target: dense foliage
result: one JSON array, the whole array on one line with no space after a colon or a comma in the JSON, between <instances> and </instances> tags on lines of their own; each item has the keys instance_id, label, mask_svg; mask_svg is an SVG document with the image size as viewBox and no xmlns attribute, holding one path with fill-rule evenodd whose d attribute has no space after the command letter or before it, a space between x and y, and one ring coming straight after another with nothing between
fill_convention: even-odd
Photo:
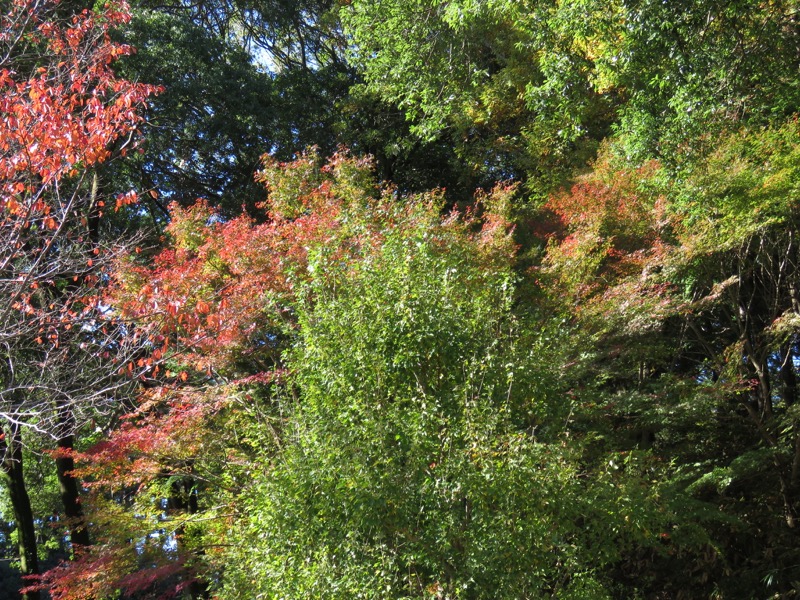
<instances>
[{"instance_id":1,"label":"dense foliage","mask_svg":"<svg viewBox=\"0 0 800 600\"><path fill-rule=\"evenodd\" d=\"M277 0L84 6L6 1L0 25L0 285L6 291L0 335L2 490L3 550L27 581L23 596L64 600L120 598L793 598L800 592L800 420L797 371L800 361L800 124L800 19L796 2L456 0Z\"/></svg>"},{"instance_id":2,"label":"dense foliage","mask_svg":"<svg viewBox=\"0 0 800 600\"><path fill-rule=\"evenodd\" d=\"M8 495L9 520L14 519L20 574L38 574L37 532L24 476L23 446L26 436L45 439L45 445L59 449L54 456L62 506L50 507L75 545L88 543L71 454L76 430L84 423L107 415L126 383L116 376L117 360L132 352L136 342L121 329L101 303L103 283L114 255L126 252L120 239L116 245L100 239L99 221L108 198L99 194L92 176L94 167L130 150L143 105L156 88L118 78L110 65L132 49L112 41L108 30L127 19L126 5L109 5L99 12L82 11L67 19L53 3L17 0L4 4L0 22L0 291L0 445L3 486ZM117 197L117 206L133 202L134 192ZM24 597L38 597L34 591Z\"/></svg>"}]
</instances>

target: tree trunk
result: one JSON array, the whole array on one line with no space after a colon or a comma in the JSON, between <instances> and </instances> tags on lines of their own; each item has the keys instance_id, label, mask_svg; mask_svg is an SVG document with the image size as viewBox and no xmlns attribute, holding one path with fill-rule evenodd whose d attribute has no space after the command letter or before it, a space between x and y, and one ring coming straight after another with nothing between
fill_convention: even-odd
<instances>
[{"instance_id":1,"label":"tree trunk","mask_svg":"<svg viewBox=\"0 0 800 600\"><path fill-rule=\"evenodd\" d=\"M74 436L71 432L71 426L74 419L69 407L60 406L59 409L61 425L64 429L57 442L59 452L56 458L56 465L57 475L60 487L60 493L68 528L70 532L70 540L73 545L86 546L90 544L89 534L84 521L84 517L79 495L79 482L72 474L75 466L72 454L74 447Z\"/></svg>"},{"instance_id":2,"label":"tree trunk","mask_svg":"<svg viewBox=\"0 0 800 600\"><path fill-rule=\"evenodd\" d=\"M4 482L7 486L17 528L20 566L20 571L23 576L38 575L39 571L36 536L34 525L34 520L29 496L24 481L21 434L19 423L11 423L0 441L0 452L2 452L2 469ZM39 600L42 595L38 591L22 594L23 600Z\"/></svg>"},{"instance_id":3,"label":"tree trunk","mask_svg":"<svg viewBox=\"0 0 800 600\"><path fill-rule=\"evenodd\" d=\"M783 397L786 404L790 406L796 403L797 399L797 378L795 373L794 360L792 345L787 343L782 346L780 355L782 360L780 371L780 375L783 385Z\"/></svg>"}]
</instances>

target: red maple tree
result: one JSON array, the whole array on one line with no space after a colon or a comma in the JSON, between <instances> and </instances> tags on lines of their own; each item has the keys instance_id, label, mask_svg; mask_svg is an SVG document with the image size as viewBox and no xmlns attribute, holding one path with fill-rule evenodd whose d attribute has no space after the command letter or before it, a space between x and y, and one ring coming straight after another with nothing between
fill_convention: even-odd
<instances>
[{"instance_id":1,"label":"red maple tree","mask_svg":"<svg viewBox=\"0 0 800 600\"><path fill-rule=\"evenodd\" d=\"M104 272L116 248L101 241L99 221L107 201L98 191L96 166L131 149L147 97L158 89L122 79L113 72L112 63L132 49L111 40L110 31L130 18L124 2L106 4L102 9L71 14L68 8L48 0L12 0L0 17L0 298L0 342L4 349L0 366L0 419L3 429L0 448L17 525L23 575L38 572L33 521L22 472L22 430L27 426L56 440L61 452L56 458L67 520L75 544L88 540L80 521L77 484L71 477L73 436L82 418L113 397L120 384L108 364L112 354L124 353L120 328L112 322L102 302Z\"/></svg>"}]
</instances>

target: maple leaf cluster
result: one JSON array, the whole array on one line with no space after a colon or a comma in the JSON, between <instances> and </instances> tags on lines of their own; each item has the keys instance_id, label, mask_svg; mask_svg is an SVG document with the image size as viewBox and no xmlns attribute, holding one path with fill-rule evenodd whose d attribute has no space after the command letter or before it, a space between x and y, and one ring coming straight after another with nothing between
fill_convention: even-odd
<instances>
[{"instance_id":1,"label":"maple leaf cluster","mask_svg":"<svg viewBox=\"0 0 800 600\"><path fill-rule=\"evenodd\" d=\"M0 367L0 451L19 531L31 530L30 505L22 476L23 428L53 439L60 450L55 457L68 527L76 544L87 544L76 480L70 473L74 435L86 422L112 414L127 381L117 376L117 365L136 353L138 344L102 301L111 257L126 251L124 242L107 243L102 237L100 223L107 199L99 183L98 166L135 148L136 132L149 96L159 91L156 87L131 82L116 76L111 63L133 50L112 40L110 32L130 19L124 1L74 14L51 0L14 0L4 5L0 20L0 299L0 344L4 349ZM36 574L36 541L30 533L20 533L22 574Z\"/></svg>"},{"instance_id":2,"label":"maple leaf cluster","mask_svg":"<svg viewBox=\"0 0 800 600\"><path fill-rule=\"evenodd\" d=\"M113 61L133 51L130 47L111 41L110 31L130 19L125 2L108 4L100 13L86 10L67 18L59 15L57 3L41 0L15 0L0 18L0 289L4 299L0 306L0 338L9 350L2 400L4 417L28 425L44 416L36 391L52 387L76 403L88 394L99 400L112 384L109 379L94 389L74 373L107 372L99 368L112 352L124 332L109 323L102 302L102 282L111 257L123 248L104 245L97 234L106 201L98 191L92 168L132 149L148 96L158 92L158 88L121 79L112 70ZM54 381L62 376L73 379L74 385L54 385ZM75 356L83 356L85 369L76 367ZM42 420L36 427L45 431L50 427Z\"/></svg>"},{"instance_id":3,"label":"maple leaf cluster","mask_svg":"<svg viewBox=\"0 0 800 600\"><path fill-rule=\"evenodd\" d=\"M667 214L665 197L647 186L658 175L661 167L655 160L634 169L622 169L615 166L609 157L601 154L593 172L580 178L571 187L552 193L542 210L550 219L546 256L539 273L563 294L571 296L584 309L598 303L607 306L614 304L615 298L604 298L615 285L625 283L626 290L623 295L648 297L660 295L660 291L653 288L648 276L655 267L661 264L672 249L672 233L678 222L675 214Z\"/></svg>"},{"instance_id":4,"label":"maple leaf cluster","mask_svg":"<svg viewBox=\"0 0 800 600\"><path fill-rule=\"evenodd\" d=\"M36 0L14 0L12 11L0 18L0 115L0 205L6 218L24 216L27 222L37 219L48 229L56 229L62 221L44 194L66 176L77 176L88 167L106 160L112 155L112 144L123 136L130 135L143 118L140 110L148 96L158 91L156 87L127 81L116 76L111 67L116 59L132 52L132 48L111 41L109 30L130 20L125 3L108 5L102 16L87 10L64 21L54 17L53 4ZM19 56L34 52L45 60L28 60ZM127 142L115 150L123 154L126 150Z\"/></svg>"},{"instance_id":5,"label":"maple leaf cluster","mask_svg":"<svg viewBox=\"0 0 800 600\"><path fill-rule=\"evenodd\" d=\"M271 189L265 222L260 223L245 215L226 221L203 200L186 209L173 204L167 233L173 243L146 266L124 261L116 273L115 302L126 317L147 328L155 347L153 358L162 359L171 349L180 352L186 364L203 373L227 368L235 375L251 376L278 364L281 347L276 344L296 327L292 305L307 290L304 286L313 277L329 280L332 286L338 273L350 269L379 245L387 228L408 227L424 212L424 220L438 219L440 196L433 194L422 212L419 203L401 207L393 197L393 190L380 191L371 180L370 164L341 151L323 165L315 154L303 155L291 163L280 163L265 156L265 167L256 177ZM485 255L510 253L507 218L499 211L485 211L477 240L486 250ZM474 216L454 213L440 225L461 231L465 235L478 219ZM483 196L483 203L496 202L507 210L507 199L515 190L504 188ZM247 370L238 374L231 366L238 360L250 361Z\"/></svg>"}]
</instances>

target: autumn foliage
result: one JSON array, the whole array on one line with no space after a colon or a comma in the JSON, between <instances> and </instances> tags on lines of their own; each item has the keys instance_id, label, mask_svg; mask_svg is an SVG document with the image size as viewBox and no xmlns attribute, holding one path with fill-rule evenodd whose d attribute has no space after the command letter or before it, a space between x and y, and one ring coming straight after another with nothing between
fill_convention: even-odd
<instances>
[{"instance_id":1,"label":"autumn foliage","mask_svg":"<svg viewBox=\"0 0 800 600\"><path fill-rule=\"evenodd\" d=\"M295 327L291 304L308 292L304 287L320 259L328 272L321 275L334 286L338 270L353 268L380 244L385 228L408 227L424 204L427 220L439 210L440 198L435 194L404 208L392 198L392 189L380 191L368 175L369 163L340 152L323 165L316 154L306 154L291 163L278 163L269 157L257 178L267 185L271 195L265 222L259 224L246 215L225 222L203 200L187 209L172 205L172 220L167 228L171 246L158 255L152 265L138 266L132 260L118 272L115 295L124 315L145 324L159 347L153 356L161 359L171 347L187 365L201 372L219 370L236 375L235 361L249 362L247 373L266 371L280 362L280 339ZM487 212L481 239L489 255L492 236L504 235L509 223ZM444 222L450 227L471 228L471 222L461 223L455 213ZM508 196L513 190L497 190L495 197Z\"/></svg>"},{"instance_id":2,"label":"autumn foliage","mask_svg":"<svg viewBox=\"0 0 800 600\"><path fill-rule=\"evenodd\" d=\"M104 514L115 515L110 534L79 561L49 572L44 580L56 600L99 597L100 591L115 588L174 593L193 579L199 561L214 561L213 544L199 555L189 532L195 519L211 517L197 514L196 495L213 480L212 494L225 506L214 512L237 512L236 492L242 484L219 480L245 468L249 445L221 439L213 431L223 427L230 431L242 427L243 414L252 422L258 412L253 395L285 393L287 382L285 356L302 333L297 310L321 293L334 293L338 285L380 253L385 236L427 236L438 252L476 254L488 266L498 261L508 264L515 252L510 225L503 213L514 190L504 187L484 196L480 220L476 213L441 215L441 195L434 193L399 204L392 189L380 189L372 179L369 160L355 159L343 150L325 163L312 151L287 164L267 158L258 178L268 186L270 200L261 223L245 215L225 221L204 201L186 209L173 205L166 233L168 244L148 265L139 264L136 255L120 262L111 293L124 321L133 323L139 338L149 340L150 351L134 367L145 372L149 387L140 395L139 406L108 439L80 455L77 473L90 484L94 518L105 522ZM149 540L151 530L166 526L177 535L178 556L139 549L129 539ZM136 510L149 517L138 522L102 498L126 493L136 497ZM162 526L157 507L160 497L172 498L183 510L168 510ZM81 583L75 575L78 569L96 573ZM153 568L144 568L142 551L149 556ZM215 525L206 525L206 531L226 526L223 518ZM111 560L115 564L113 576L104 566ZM127 567L114 558L127 556ZM129 523L138 534L119 523Z\"/></svg>"},{"instance_id":3,"label":"autumn foliage","mask_svg":"<svg viewBox=\"0 0 800 600\"><path fill-rule=\"evenodd\" d=\"M74 434L83 423L107 410L124 384L116 376L116 363L135 347L123 338L123 331L102 306L103 273L113 255L123 251L123 242L111 247L100 242L100 222L108 196L99 188L98 166L133 149L146 100L157 88L124 80L115 75L111 64L132 49L112 41L110 31L129 20L126 4L108 4L102 9L72 14L56 2L35 0L6 2L0 20L0 298L0 338L4 349L0 379L0 450L4 477L10 492L18 533L22 574L37 574L37 546L31 507L24 480L22 445L26 428L55 441L59 451L54 453L66 524L76 544L88 544L76 480L70 474ZM23 590L23 598L38 598L37 590ZM120 202L133 199L129 193Z\"/></svg>"},{"instance_id":4,"label":"autumn foliage","mask_svg":"<svg viewBox=\"0 0 800 600\"><path fill-rule=\"evenodd\" d=\"M536 2L453 0L195 2L84 3L61 0L5 0L0 15L0 508L17 522L11 536L0 521L1 549L17 543L23 600L329 598L504 599L797 597L800 591L800 188L796 2ZM48 554L64 561L42 574L37 563Z\"/></svg>"},{"instance_id":5,"label":"autumn foliage","mask_svg":"<svg viewBox=\"0 0 800 600\"><path fill-rule=\"evenodd\" d=\"M102 13L84 11L67 19L58 15L56 3L38 1L15 1L0 19L0 116L0 263L6 300L1 310L6 323L6 337L59 347L58 336L97 316L87 314L95 309L99 298L93 290L98 280L99 268L110 248L102 248L97 244L98 221L108 200L91 189L92 168L131 149L147 97L158 89L118 78L112 69L113 61L133 50L111 41L109 30L128 21L126 4L109 4ZM123 195L124 203L131 199L131 195Z\"/></svg>"},{"instance_id":6,"label":"autumn foliage","mask_svg":"<svg viewBox=\"0 0 800 600\"><path fill-rule=\"evenodd\" d=\"M66 176L77 177L88 167L108 159L113 152L124 153L131 139L115 148L111 145L124 136L129 136L143 117L139 109L155 87L124 81L115 75L111 67L113 61L133 51L129 46L111 42L109 30L126 22L129 18L125 3L108 5L102 14L85 11L64 22L55 16L52 3L35 0L15 0L1 21L3 60L0 65L0 107L3 117L0 121L0 179L2 183L2 207L7 216L20 217L41 222L46 229L55 230L63 218L41 194ZM30 58L14 59L27 53L33 54ZM46 60L35 60L37 54Z\"/></svg>"}]
</instances>

